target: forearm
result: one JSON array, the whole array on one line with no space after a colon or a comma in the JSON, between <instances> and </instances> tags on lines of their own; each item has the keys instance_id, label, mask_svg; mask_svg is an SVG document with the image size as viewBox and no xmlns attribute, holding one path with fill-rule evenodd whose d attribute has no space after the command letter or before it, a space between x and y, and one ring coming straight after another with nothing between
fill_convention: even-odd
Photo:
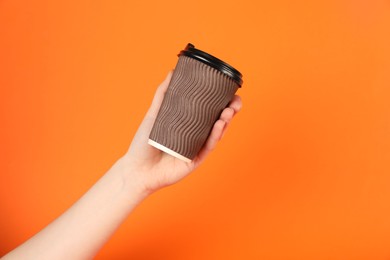
<instances>
[{"instance_id":1,"label":"forearm","mask_svg":"<svg viewBox=\"0 0 390 260\"><path fill-rule=\"evenodd\" d=\"M137 179L135 174L130 173L131 169L124 159L120 159L113 166L94 186L69 209L53 222L33 237L4 257L6 259L91 259L109 238L128 215L140 201L147 196L140 183L137 183Z\"/></svg>"}]
</instances>

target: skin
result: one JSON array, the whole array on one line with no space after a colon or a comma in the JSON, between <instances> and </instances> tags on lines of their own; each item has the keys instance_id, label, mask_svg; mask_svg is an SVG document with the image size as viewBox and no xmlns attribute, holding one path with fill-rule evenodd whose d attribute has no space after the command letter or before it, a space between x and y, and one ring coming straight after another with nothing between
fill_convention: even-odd
<instances>
[{"instance_id":1,"label":"skin","mask_svg":"<svg viewBox=\"0 0 390 260\"><path fill-rule=\"evenodd\" d=\"M60 216L42 230L2 258L6 260L15 259L38 259L43 260L48 259L92 259L115 231L139 203L152 193L162 188L173 184L182 179L198 167L206 158L222 137L232 119L242 106L240 96L235 96L227 108L223 110L219 119L214 125L210 135L204 146L194 160L189 163L184 162L161 151L147 144L149 135L171 78L171 71L158 88L151 105L128 150L79 200Z\"/></svg>"}]
</instances>

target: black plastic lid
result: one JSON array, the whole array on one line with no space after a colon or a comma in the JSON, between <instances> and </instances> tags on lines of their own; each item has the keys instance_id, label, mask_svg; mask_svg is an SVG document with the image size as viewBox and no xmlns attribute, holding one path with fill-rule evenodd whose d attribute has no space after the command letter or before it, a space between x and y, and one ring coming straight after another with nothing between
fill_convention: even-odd
<instances>
[{"instance_id":1,"label":"black plastic lid","mask_svg":"<svg viewBox=\"0 0 390 260\"><path fill-rule=\"evenodd\" d=\"M242 74L237 70L228 64L217 58L209 54L198 49L196 49L194 45L190 43L188 43L185 49L181 51L178 55L179 56L183 55L189 57L193 58L210 66L220 71L230 77L241 87L241 86L243 82L242 78Z\"/></svg>"}]
</instances>

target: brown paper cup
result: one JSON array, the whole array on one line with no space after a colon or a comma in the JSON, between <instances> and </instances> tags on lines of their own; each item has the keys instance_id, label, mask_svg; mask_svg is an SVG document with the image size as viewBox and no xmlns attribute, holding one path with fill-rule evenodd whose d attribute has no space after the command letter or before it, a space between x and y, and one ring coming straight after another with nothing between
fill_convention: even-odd
<instances>
[{"instance_id":1,"label":"brown paper cup","mask_svg":"<svg viewBox=\"0 0 390 260\"><path fill-rule=\"evenodd\" d=\"M242 83L242 74L226 63L202 51L195 49L193 45L189 44L179 55L179 59L173 74L169 85L150 135L148 143L153 146L175 157L187 162L191 162L199 152L206 141L212 129L214 124L218 119L223 109L227 106Z\"/></svg>"}]
</instances>

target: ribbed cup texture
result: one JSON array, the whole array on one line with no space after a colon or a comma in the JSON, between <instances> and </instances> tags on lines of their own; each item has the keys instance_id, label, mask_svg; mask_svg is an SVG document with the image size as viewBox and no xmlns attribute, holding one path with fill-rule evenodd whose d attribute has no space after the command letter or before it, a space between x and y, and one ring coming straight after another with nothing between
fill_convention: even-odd
<instances>
[{"instance_id":1,"label":"ribbed cup texture","mask_svg":"<svg viewBox=\"0 0 390 260\"><path fill-rule=\"evenodd\" d=\"M231 78L219 71L201 62L186 56L180 56L172 77L170 84L166 93L150 135L150 139L162 145L191 160L195 158L207 139L214 124L218 119L222 111L232 99L239 86Z\"/></svg>"}]
</instances>

